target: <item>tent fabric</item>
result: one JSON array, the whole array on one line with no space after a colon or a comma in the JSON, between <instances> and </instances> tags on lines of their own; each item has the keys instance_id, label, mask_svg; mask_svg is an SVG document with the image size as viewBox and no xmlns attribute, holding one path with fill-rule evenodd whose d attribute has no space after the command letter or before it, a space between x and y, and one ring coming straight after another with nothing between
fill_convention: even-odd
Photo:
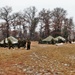
<instances>
[{"instance_id":1,"label":"tent fabric","mask_svg":"<svg viewBox=\"0 0 75 75\"><path fill-rule=\"evenodd\" d=\"M11 36L7 38L9 38L13 44L18 43L18 40L15 38Z\"/></svg>"},{"instance_id":2,"label":"tent fabric","mask_svg":"<svg viewBox=\"0 0 75 75\"><path fill-rule=\"evenodd\" d=\"M18 40L12 36L8 37L8 38L9 39L5 38L5 43L8 43L8 39L11 40L12 44L14 44L18 43ZM4 44L4 38L0 43L0 44Z\"/></svg>"},{"instance_id":3,"label":"tent fabric","mask_svg":"<svg viewBox=\"0 0 75 75\"><path fill-rule=\"evenodd\" d=\"M60 36L59 36L55 38L55 41L58 41L60 39L63 41L65 41L65 38L64 38Z\"/></svg>"},{"instance_id":4,"label":"tent fabric","mask_svg":"<svg viewBox=\"0 0 75 75\"><path fill-rule=\"evenodd\" d=\"M0 43L0 44L4 44L4 38ZM8 43L7 38L5 38L5 43Z\"/></svg>"},{"instance_id":5,"label":"tent fabric","mask_svg":"<svg viewBox=\"0 0 75 75\"><path fill-rule=\"evenodd\" d=\"M51 36L48 36L48 37L42 40L43 41L50 41L55 38Z\"/></svg>"}]
</instances>

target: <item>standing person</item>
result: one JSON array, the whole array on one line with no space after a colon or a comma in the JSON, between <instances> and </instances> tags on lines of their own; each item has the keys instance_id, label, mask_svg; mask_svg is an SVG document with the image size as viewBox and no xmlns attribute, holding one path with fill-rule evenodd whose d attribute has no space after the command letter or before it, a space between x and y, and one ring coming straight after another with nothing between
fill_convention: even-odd
<instances>
[{"instance_id":1,"label":"standing person","mask_svg":"<svg viewBox=\"0 0 75 75\"><path fill-rule=\"evenodd\" d=\"M11 40L9 38L7 39L8 41L8 46L10 50L12 46L12 48L13 48Z\"/></svg>"},{"instance_id":2,"label":"standing person","mask_svg":"<svg viewBox=\"0 0 75 75\"><path fill-rule=\"evenodd\" d=\"M31 41L29 39L27 42L27 50L30 50Z\"/></svg>"},{"instance_id":3,"label":"standing person","mask_svg":"<svg viewBox=\"0 0 75 75\"><path fill-rule=\"evenodd\" d=\"M6 40L4 38L4 45L3 43L5 49L6 46L6 41L5 43Z\"/></svg>"},{"instance_id":4,"label":"standing person","mask_svg":"<svg viewBox=\"0 0 75 75\"><path fill-rule=\"evenodd\" d=\"M22 39L18 38L18 48L22 47L21 46L21 40Z\"/></svg>"}]
</instances>

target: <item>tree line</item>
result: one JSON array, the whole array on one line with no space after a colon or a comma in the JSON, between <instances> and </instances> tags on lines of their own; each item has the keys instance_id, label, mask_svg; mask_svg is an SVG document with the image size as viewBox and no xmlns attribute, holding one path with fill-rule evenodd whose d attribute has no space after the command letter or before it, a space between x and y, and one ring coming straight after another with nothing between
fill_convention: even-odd
<instances>
[{"instance_id":1,"label":"tree line","mask_svg":"<svg viewBox=\"0 0 75 75\"><path fill-rule=\"evenodd\" d=\"M37 40L45 38L50 35L52 35L54 37L58 36L62 36L67 40L71 39L75 39L75 34L74 36L75 32L73 19L72 17L68 18L67 17L67 11L62 8L55 8L52 10L51 11L48 9L43 8L42 10L38 12L36 8L36 7L33 6L25 9L22 11L14 13L12 13L12 8L8 6L6 6L1 8L0 9L0 20L1 18L2 22L0 22L0 37L1 37L0 39L3 38L9 37L11 35L15 37L26 38L28 38L32 40ZM37 28L38 27L40 28Z\"/></svg>"}]
</instances>

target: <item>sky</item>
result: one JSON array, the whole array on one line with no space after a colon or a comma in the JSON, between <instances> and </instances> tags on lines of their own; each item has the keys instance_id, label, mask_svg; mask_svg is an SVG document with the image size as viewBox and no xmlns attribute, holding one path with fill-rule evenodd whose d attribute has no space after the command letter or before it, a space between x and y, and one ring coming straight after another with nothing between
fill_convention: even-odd
<instances>
[{"instance_id":1,"label":"sky","mask_svg":"<svg viewBox=\"0 0 75 75\"><path fill-rule=\"evenodd\" d=\"M30 7L31 6L35 6L37 8L38 12L42 10L43 8L52 10L57 7L60 7L67 11L67 15L69 15L66 17L73 17L74 23L75 21L75 0L0 0L0 8L7 6L13 7L12 8L13 12L23 11L24 9Z\"/></svg>"}]
</instances>

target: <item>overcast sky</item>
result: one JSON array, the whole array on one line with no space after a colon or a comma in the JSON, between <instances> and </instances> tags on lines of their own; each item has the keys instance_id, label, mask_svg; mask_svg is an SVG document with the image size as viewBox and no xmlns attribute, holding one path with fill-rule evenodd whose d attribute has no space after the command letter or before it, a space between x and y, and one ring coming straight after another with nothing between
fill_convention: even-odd
<instances>
[{"instance_id":1,"label":"overcast sky","mask_svg":"<svg viewBox=\"0 0 75 75\"><path fill-rule=\"evenodd\" d=\"M57 7L60 7L65 9L66 11L67 9L68 17L73 17L75 23L75 0L0 0L0 8L5 7L3 6L8 6L12 7L12 8L14 12L21 11L28 7L33 6L35 6L36 7L38 11L42 10L42 8L44 8L52 10Z\"/></svg>"}]
</instances>

